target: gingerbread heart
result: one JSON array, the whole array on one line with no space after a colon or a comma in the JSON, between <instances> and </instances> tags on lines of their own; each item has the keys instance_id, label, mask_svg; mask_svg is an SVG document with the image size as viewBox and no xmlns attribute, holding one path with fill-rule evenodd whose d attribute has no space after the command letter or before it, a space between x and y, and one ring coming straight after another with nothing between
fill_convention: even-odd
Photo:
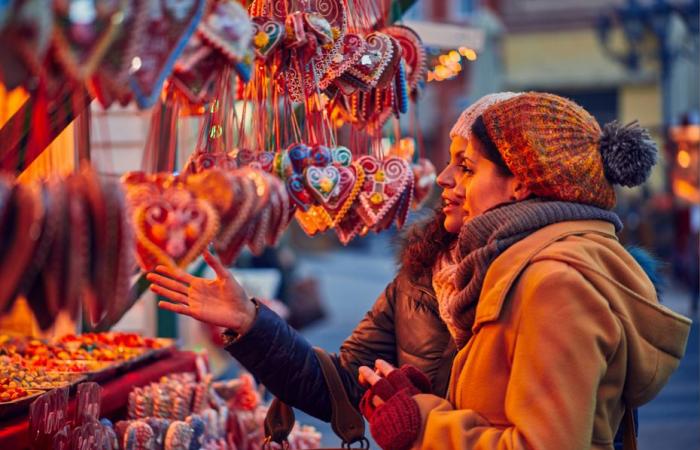
<instances>
[{"instance_id":1,"label":"gingerbread heart","mask_svg":"<svg viewBox=\"0 0 700 450\"><path fill-rule=\"evenodd\" d=\"M415 182L414 181L413 200L413 206L415 209L419 208L422 204L430 195L435 185L436 177L436 169L430 160L426 158L420 158L417 163L412 165Z\"/></svg>"},{"instance_id":2,"label":"gingerbread heart","mask_svg":"<svg viewBox=\"0 0 700 450\"><path fill-rule=\"evenodd\" d=\"M312 205L313 199L306 187L303 176L295 173L288 177L285 181L287 191L294 204L303 211L307 211Z\"/></svg>"},{"instance_id":3,"label":"gingerbread heart","mask_svg":"<svg viewBox=\"0 0 700 450\"><path fill-rule=\"evenodd\" d=\"M52 1L48 0L25 0L11 4L12 9L6 19L0 38L2 42L0 46L0 78L8 91L27 83L32 76L38 77L43 75L45 56L50 44L54 23Z\"/></svg>"},{"instance_id":4,"label":"gingerbread heart","mask_svg":"<svg viewBox=\"0 0 700 450\"><path fill-rule=\"evenodd\" d=\"M56 18L53 38L56 51L56 56L68 74L77 81L81 82L92 76L119 32L124 22L125 9L128 7L127 0L108 2L73 0L56 0L54 4L54 11ZM81 15L76 14L77 7L81 9Z\"/></svg>"},{"instance_id":5,"label":"gingerbread heart","mask_svg":"<svg viewBox=\"0 0 700 450\"><path fill-rule=\"evenodd\" d=\"M245 227L251 219L252 214L256 200L255 191L255 183L250 178L232 175L228 175L233 189L233 204L222 217L221 230L214 243L217 253L226 254L226 259L221 261L228 265L234 261L240 251L240 247L237 242L244 241L242 234L245 235Z\"/></svg>"},{"instance_id":6,"label":"gingerbread heart","mask_svg":"<svg viewBox=\"0 0 700 450\"><path fill-rule=\"evenodd\" d=\"M342 244L346 245L356 236L363 234L363 230L367 228L360 216L357 212L356 208L350 208L345 216L339 221L334 224L334 228L339 239Z\"/></svg>"},{"instance_id":7,"label":"gingerbread heart","mask_svg":"<svg viewBox=\"0 0 700 450\"><path fill-rule=\"evenodd\" d=\"M261 152L256 155L254 160L248 165L252 168L256 168L264 171L269 173L272 172L275 155L275 153L271 152Z\"/></svg>"},{"instance_id":8,"label":"gingerbread heart","mask_svg":"<svg viewBox=\"0 0 700 450\"><path fill-rule=\"evenodd\" d=\"M311 150L310 155L310 161L313 166L320 167L324 167L331 163L332 157L331 150L324 145L314 145Z\"/></svg>"},{"instance_id":9,"label":"gingerbread heart","mask_svg":"<svg viewBox=\"0 0 700 450\"><path fill-rule=\"evenodd\" d=\"M245 9L236 0L225 0L215 4L211 11L198 27L198 31L207 41L228 58L231 63L242 60L249 48L254 31L253 25Z\"/></svg>"},{"instance_id":10,"label":"gingerbread heart","mask_svg":"<svg viewBox=\"0 0 700 450\"><path fill-rule=\"evenodd\" d=\"M333 163L337 165L347 167L351 165L353 156L351 150L344 146L338 146L333 148L331 152L331 158Z\"/></svg>"},{"instance_id":11,"label":"gingerbread heart","mask_svg":"<svg viewBox=\"0 0 700 450\"><path fill-rule=\"evenodd\" d=\"M256 153L252 150L244 148L242 149L234 150L239 167L243 167L247 166L253 162L256 158Z\"/></svg>"},{"instance_id":12,"label":"gingerbread heart","mask_svg":"<svg viewBox=\"0 0 700 450\"><path fill-rule=\"evenodd\" d=\"M222 68L225 64L224 58L217 52L203 43L198 36L194 35L189 41L184 52L175 64L173 73L170 79L175 88L184 95L185 99L189 102L191 107L202 107L214 100L216 84L220 77Z\"/></svg>"},{"instance_id":13,"label":"gingerbread heart","mask_svg":"<svg viewBox=\"0 0 700 450\"><path fill-rule=\"evenodd\" d=\"M366 48L356 64L351 67L343 74L342 78L359 81L369 88L375 88L388 69L395 56L395 47L390 36L379 32L373 32L366 36Z\"/></svg>"},{"instance_id":14,"label":"gingerbread heart","mask_svg":"<svg viewBox=\"0 0 700 450\"><path fill-rule=\"evenodd\" d=\"M0 311L9 311L19 291L25 272L31 265L35 250L39 243L45 211L42 200L40 187L35 184L16 183L12 186L12 179L2 177L3 183L9 183L2 188L4 198L2 207L4 219L2 236L0 241L5 251L3 259L0 263L3 275L3 283L0 283Z\"/></svg>"},{"instance_id":15,"label":"gingerbread heart","mask_svg":"<svg viewBox=\"0 0 700 450\"><path fill-rule=\"evenodd\" d=\"M137 248L139 263L144 271L151 271L159 264L174 267L185 267L200 254L217 233L219 226L219 220L215 210L208 202L194 198L187 192L166 192L162 197L156 198L137 209L135 216L135 225L137 240Z\"/></svg>"},{"instance_id":16,"label":"gingerbread heart","mask_svg":"<svg viewBox=\"0 0 700 450\"><path fill-rule=\"evenodd\" d=\"M325 209L318 205L312 205L307 211L297 210L295 214L298 223L306 234L313 237L315 234L324 232L332 226L333 220Z\"/></svg>"},{"instance_id":17,"label":"gingerbread heart","mask_svg":"<svg viewBox=\"0 0 700 450\"><path fill-rule=\"evenodd\" d=\"M106 109L116 100L123 105L127 105L134 95L128 87L129 70L134 57L139 54L142 43L141 37L147 22L147 15L146 10L147 0L128 0L124 12L124 18L122 26L91 79L90 85L91 89L102 106Z\"/></svg>"},{"instance_id":18,"label":"gingerbread heart","mask_svg":"<svg viewBox=\"0 0 700 450\"><path fill-rule=\"evenodd\" d=\"M290 145L287 149L287 153L292 165L293 171L297 174L302 174L304 170L310 163L310 155L311 151L310 147L302 143Z\"/></svg>"},{"instance_id":19,"label":"gingerbread heart","mask_svg":"<svg viewBox=\"0 0 700 450\"><path fill-rule=\"evenodd\" d=\"M334 225L340 222L353 206L363 185L365 176L364 172L360 166L355 163L347 167L337 166L340 173L340 180L337 187L332 196L326 203L327 208L334 221Z\"/></svg>"},{"instance_id":20,"label":"gingerbread heart","mask_svg":"<svg viewBox=\"0 0 700 450\"><path fill-rule=\"evenodd\" d=\"M427 54L420 38L417 33L408 27L401 25L392 25L381 30L396 39L399 43L402 49L402 56L406 64L406 75L408 85L412 93L416 92L420 84L425 78L427 70Z\"/></svg>"},{"instance_id":21,"label":"gingerbread heart","mask_svg":"<svg viewBox=\"0 0 700 450\"><path fill-rule=\"evenodd\" d=\"M136 96L137 105L143 109L150 107L159 99L164 80L170 75L174 63L192 34L201 17L206 0L148 0L148 23L141 37L144 45L139 54L133 59L130 74L130 85Z\"/></svg>"},{"instance_id":22,"label":"gingerbread heart","mask_svg":"<svg viewBox=\"0 0 700 450\"><path fill-rule=\"evenodd\" d=\"M333 166L319 167L311 166L306 169L305 174L305 182L307 187L318 203L325 206L338 185L340 180L340 173L337 168Z\"/></svg>"},{"instance_id":23,"label":"gingerbread heart","mask_svg":"<svg viewBox=\"0 0 700 450\"><path fill-rule=\"evenodd\" d=\"M358 62L366 48L366 41L360 34L349 33L344 36L341 51L334 56L327 71L323 73L322 77L319 83L320 89L325 89L329 86L339 77L351 67Z\"/></svg>"},{"instance_id":24,"label":"gingerbread heart","mask_svg":"<svg viewBox=\"0 0 700 450\"><path fill-rule=\"evenodd\" d=\"M363 156L358 161L366 176L362 189L359 195L359 202L357 206L358 213L368 227L372 228L380 222L395 205L403 194L409 183L412 175L409 164L405 160L395 157L390 157L381 162L372 156Z\"/></svg>"},{"instance_id":25,"label":"gingerbread heart","mask_svg":"<svg viewBox=\"0 0 700 450\"><path fill-rule=\"evenodd\" d=\"M253 17L253 32L252 45L255 53L258 58L265 60L279 47L284 37L284 26L280 21L265 17Z\"/></svg>"},{"instance_id":26,"label":"gingerbread heart","mask_svg":"<svg viewBox=\"0 0 700 450\"><path fill-rule=\"evenodd\" d=\"M237 168L237 164L236 159L228 153L220 152L209 152L200 150L195 152L189 157L184 169L183 172L190 174L195 174L215 168L226 170L232 170Z\"/></svg>"}]
</instances>

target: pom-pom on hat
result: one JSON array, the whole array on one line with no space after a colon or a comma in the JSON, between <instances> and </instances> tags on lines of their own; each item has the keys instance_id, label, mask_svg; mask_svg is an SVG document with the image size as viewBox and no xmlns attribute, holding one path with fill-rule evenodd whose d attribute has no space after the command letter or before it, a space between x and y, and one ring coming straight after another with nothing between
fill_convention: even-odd
<instances>
[{"instance_id":1,"label":"pom-pom on hat","mask_svg":"<svg viewBox=\"0 0 700 450\"><path fill-rule=\"evenodd\" d=\"M607 209L613 208L616 200L613 184L634 186L644 183L656 161L656 148L648 133L636 123L622 126L614 122L605 126L602 132L597 120L584 109L572 101L552 94L529 92L490 106L483 112L482 117L487 133L499 151L511 172L529 188L531 192L539 197L588 204Z\"/></svg>"}]
</instances>

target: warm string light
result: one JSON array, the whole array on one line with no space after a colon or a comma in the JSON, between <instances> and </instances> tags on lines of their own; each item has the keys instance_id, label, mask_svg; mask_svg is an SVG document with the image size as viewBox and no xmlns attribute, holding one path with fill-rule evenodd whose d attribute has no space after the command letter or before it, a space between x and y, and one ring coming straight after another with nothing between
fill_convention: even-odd
<instances>
[{"instance_id":1,"label":"warm string light","mask_svg":"<svg viewBox=\"0 0 700 450\"><path fill-rule=\"evenodd\" d=\"M427 78L427 82L440 81L451 79L458 75L462 69L462 60L463 58L469 61L475 61L477 58L477 54L475 50L467 47L461 47L457 50L452 50L446 53L439 55L437 59L438 63L433 70L428 71Z\"/></svg>"}]
</instances>

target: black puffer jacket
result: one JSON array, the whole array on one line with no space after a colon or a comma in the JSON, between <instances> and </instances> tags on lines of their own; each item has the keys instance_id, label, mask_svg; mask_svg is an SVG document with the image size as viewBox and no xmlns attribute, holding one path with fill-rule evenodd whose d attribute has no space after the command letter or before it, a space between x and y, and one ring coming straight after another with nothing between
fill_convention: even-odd
<instances>
[{"instance_id":1,"label":"black puffer jacket","mask_svg":"<svg viewBox=\"0 0 700 450\"><path fill-rule=\"evenodd\" d=\"M439 316L436 302L428 275L412 280L409 271L402 269L341 347L339 355L332 355L351 401L357 405L364 391L357 381L358 368L363 365L373 367L375 359L381 358L396 366L412 364L429 376L433 384L435 394L444 396L448 384L452 362L457 349ZM286 403L328 422L331 416L330 397L319 365L309 342L262 304L252 329L235 343L227 347L227 351L252 373L275 395Z\"/></svg>"}]
</instances>

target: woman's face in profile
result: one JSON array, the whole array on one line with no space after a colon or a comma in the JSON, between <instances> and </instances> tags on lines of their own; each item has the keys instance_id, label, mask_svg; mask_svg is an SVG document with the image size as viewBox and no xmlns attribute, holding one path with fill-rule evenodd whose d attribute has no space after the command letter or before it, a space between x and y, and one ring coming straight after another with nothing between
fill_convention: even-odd
<instances>
[{"instance_id":1,"label":"woman's face in profile","mask_svg":"<svg viewBox=\"0 0 700 450\"><path fill-rule=\"evenodd\" d=\"M484 157L480 149L480 143L474 138L468 140L457 135L452 141L450 148L450 162L437 178L437 182L442 188L443 211L446 217L444 224L447 231L453 233L458 233L464 222L498 205L514 201L516 197L516 181L514 177L504 175L496 164Z\"/></svg>"}]
</instances>

